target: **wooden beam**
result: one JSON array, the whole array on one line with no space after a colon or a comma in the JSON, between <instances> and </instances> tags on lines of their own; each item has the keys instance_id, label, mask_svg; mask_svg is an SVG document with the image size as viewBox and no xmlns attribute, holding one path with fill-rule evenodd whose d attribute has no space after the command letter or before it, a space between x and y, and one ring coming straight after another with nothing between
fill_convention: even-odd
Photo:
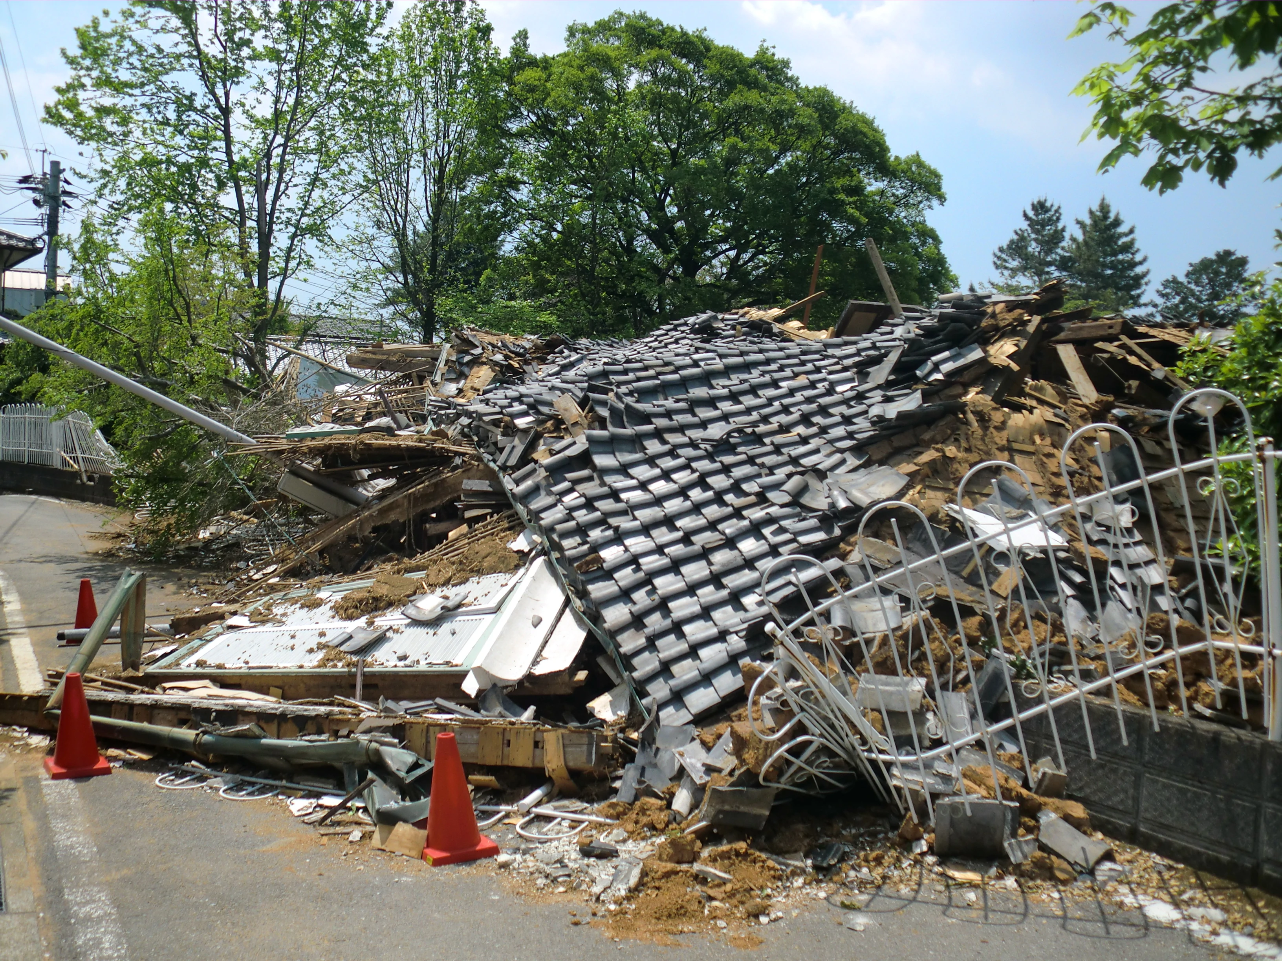
<instances>
[{"instance_id":1,"label":"wooden beam","mask_svg":"<svg viewBox=\"0 0 1282 961\"><path fill-rule=\"evenodd\" d=\"M887 298L894 312L895 318L902 318L904 314L902 306L873 239L868 237L865 241L865 246L869 255Z\"/></svg>"},{"instance_id":2,"label":"wooden beam","mask_svg":"<svg viewBox=\"0 0 1282 961\"><path fill-rule=\"evenodd\" d=\"M1134 341L1126 336L1122 336L1118 339L1137 356L1148 364L1154 376L1161 380L1166 380L1173 384L1182 391L1187 392L1191 389L1188 384L1180 378L1172 373L1157 361Z\"/></svg>"},{"instance_id":3,"label":"wooden beam","mask_svg":"<svg viewBox=\"0 0 1282 961\"><path fill-rule=\"evenodd\" d=\"M1056 344L1056 350L1070 379L1080 398L1085 404L1090 405L1097 403L1101 399L1083 365L1075 347L1071 344Z\"/></svg>"},{"instance_id":4,"label":"wooden beam","mask_svg":"<svg viewBox=\"0 0 1282 961\"><path fill-rule=\"evenodd\" d=\"M1069 324L1058 334L1049 341L1051 344L1073 343L1086 341L1091 342L1099 340L1116 338L1123 331L1125 321L1120 320L1104 320L1100 321L1083 321Z\"/></svg>"},{"instance_id":5,"label":"wooden beam","mask_svg":"<svg viewBox=\"0 0 1282 961\"><path fill-rule=\"evenodd\" d=\"M812 304L810 300L816 292L818 278L823 257L824 245L820 244L817 249L808 291L807 301L803 314L802 323L804 327L808 327Z\"/></svg>"}]
</instances>

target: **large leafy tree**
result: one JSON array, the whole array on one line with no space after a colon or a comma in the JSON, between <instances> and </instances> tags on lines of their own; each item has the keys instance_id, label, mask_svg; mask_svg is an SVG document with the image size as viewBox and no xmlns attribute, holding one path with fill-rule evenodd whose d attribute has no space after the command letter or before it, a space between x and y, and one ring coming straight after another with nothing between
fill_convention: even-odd
<instances>
[{"instance_id":1,"label":"large leafy tree","mask_svg":"<svg viewBox=\"0 0 1282 961\"><path fill-rule=\"evenodd\" d=\"M1136 306L1141 302L1149 273L1143 266L1148 258L1139 253L1134 226L1127 227L1104 197L1097 206L1088 210L1086 220L1076 219L1077 232L1069 237L1065 245L1064 267L1071 286L1078 297L1112 310L1122 311Z\"/></svg>"},{"instance_id":2,"label":"large leafy tree","mask_svg":"<svg viewBox=\"0 0 1282 961\"><path fill-rule=\"evenodd\" d=\"M1233 324L1252 313L1257 306L1250 298L1252 279L1248 271L1249 259L1230 249L1224 249L1191 264L1182 278L1173 275L1162 281L1156 292L1156 306L1159 314L1164 320L1188 323L1203 323L1222 326Z\"/></svg>"},{"instance_id":3,"label":"large leafy tree","mask_svg":"<svg viewBox=\"0 0 1282 961\"><path fill-rule=\"evenodd\" d=\"M329 239L331 226L347 200L341 172L352 153L341 135L347 80L368 55L369 41L387 12L382 4L309 0L175 0L133 4L77 29L77 49L63 53L71 72L45 117L80 144L89 161L83 172L96 190L99 216L110 229L160 205L172 212L193 245L229 245L239 272L239 285L250 294L242 323L246 337L239 358L262 383L266 381L266 337L283 326L288 313L290 280L311 264L317 245Z\"/></svg>"},{"instance_id":4,"label":"large leafy tree","mask_svg":"<svg viewBox=\"0 0 1282 961\"><path fill-rule=\"evenodd\" d=\"M442 295L474 285L497 258L503 224L498 206L503 181L501 53L491 41L491 26L475 0L424 0L409 8L358 79L350 121L351 141L360 151L355 188L362 216L350 240L364 262L374 264L373 281L383 303L428 342L440 331Z\"/></svg>"},{"instance_id":5,"label":"large leafy tree","mask_svg":"<svg viewBox=\"0 0 1282 961\"><path fill-rule=\"evenodd\" d=\"M1098 138L1116 142L1100 164L1101 171L1115 166L1122 158L1150 152L1153 158L1141 182L1163 193L1180 185L1187 170L1204 173L1221 186L1236 172L1240 153L1261 157L1282 139L1282 4L1252 0L1196 0L1165 5L1153 10L1142 29L1133 27L1134 13L1113 2L1098 3L1078 21L1074 36L1102 27L1129 50L1125 60L1101 64L1086 75L1074 92L1090 98L1097 109L1091 124Z\"/></svg>"},{"instance_id":6,"label":"large leafy tree","mask_svg":"<svg viewBox=\"0 0 1282 961\"><path fill-rule=\"evenodd\" d=\"M236 359L241 325L252 305L253 291L246 288L235 245L217 237L213 243L192 241L186 224L159 204L137 217L128 250L90 218L69 249L77 283L68 298L57 298L24 320L32 329L246 433L278 432L300 415L289 396L265 399L241 384ZM224 459L210 450L209 435L164 410L75 367L52 360L44 350L16 340L4 348L0 370L0 401L33 401L87 412L118 450L125 465L115 472L115 487L124 504L150 513L145 532L157 547L191 533L214 513L246 504L243 484L268 486L279 475L260 476L255 463L242 457Z\"/></svg>"},{"instance_id":7,"label":"large leafy tree","mask_svg":"<svg viewBox=\"0 0 1282 961\"><path fill-rule=\"evenodd\" d=\"M1061 273L1066 233L1060 206L1043 197L1036 200L1021 214L1026 226L1016 229L1010 240L993 251L993 263L1006 286L1040 286Z\"/></svg>"},{"instance_id":8,"label":"large leafy tree","mask_svg":"<svg viewBox=\"0 0 1282 961\"><path fill-rule=\"evenodd\" d=\"M849 296L882 296L862 247L863 237L875 238L903 301L921 300L955 282L925 213L944 198L939 174L918 156L895 157L873 120L824 88L803 86L787 63L763 45L752 56L642 14L615 13L606 20L570 26L562 54L532 57L519 36L509 59L522 222L514 246L530 289L548 299L575 328L602 333L632 333L674 316L742 303L787 301L805 293L817 244L826 244L821 285L833 296L815 318L822 323Z\"/></svg>"}]
</instances>

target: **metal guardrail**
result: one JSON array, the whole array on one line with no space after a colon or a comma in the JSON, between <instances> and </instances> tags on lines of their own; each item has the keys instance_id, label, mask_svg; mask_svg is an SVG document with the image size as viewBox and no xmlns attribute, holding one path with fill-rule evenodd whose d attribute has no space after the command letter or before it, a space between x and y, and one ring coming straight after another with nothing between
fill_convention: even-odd
<instances>
[{"instance_id":1,"label":"metal guardrail","mask_svg":"<svg viewBox=\"0 0 1282 961\"><path fill-rule=\"evenodd\" d=\"M766 584L793 583L797 606L772 607L775 660L752 685L749 714L756 734L774 748L761 770L762 783L806 792L838 790L861 778L902 810L933 816L933 797L971 794L962 770L975 764L990 772L1000 798L1002 755L1035 783L1025 726L1037 718L1054 746L1053 762L1065 770L1056 710L1078 704L1091 757L1096 746L1086 699L1114 706L1121 743L1126 744L1123 704L1144 709L1156 731L1167 712L1213 717L1282 741L1282 573L1279 568L1276 460L1270 439L1256 440L1244 405L1229 393L1208 388L1185 395L1169 416L1173 467L1148 475L1133 438L1115 425L1093 424L1071 434L1058 461L1068 500L1054 507L1038 497L1027 474L1017 465L993 460L974 467L963 479L947 512L959 522L951 532L931 524L919 508L900 501L883 503L864 516L841 583L817 560L799 555L778 559L763 573ZM1245 422L1246 451L1182 462L1177 427L1199 417L1212 451L1220 448L1214 417L1231 403ZM885 542L866 535L890 530Z\"/></svg>"},{"instance_id":2,"label":"metal guardrail","mask_svg":"<svg viewBox=\"0 0 1282 961\"><path fill-rule=\"evenodd\" d=\"M21 404L0 407L0 460L11 462L77 470L82 474L110 474L122 464L116 452L83 412L75 411L63 415L61 409L37 405Z\"/></svg>"}]
</instances>

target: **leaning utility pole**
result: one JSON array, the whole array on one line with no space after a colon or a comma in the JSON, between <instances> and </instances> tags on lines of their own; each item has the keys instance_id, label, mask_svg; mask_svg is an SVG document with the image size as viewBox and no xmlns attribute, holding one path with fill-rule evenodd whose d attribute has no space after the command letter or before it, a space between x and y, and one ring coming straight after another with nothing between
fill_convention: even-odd
<instances>
[{"instance_id":1,"label":"leaning utility pole","mask_svg":"<svg viewBox=\"0 0 1282 961\"><path fill-rule=\"evenodd\" d=\"M59 216L62 203L62 192L61 188L62 170L60 162L52 159L49 165L49 174L45 180L43 193L44 203L47 213L46 275L45 291L47 302L55 297L57 292L58 248Z\"/></svg>"}]
</instances>

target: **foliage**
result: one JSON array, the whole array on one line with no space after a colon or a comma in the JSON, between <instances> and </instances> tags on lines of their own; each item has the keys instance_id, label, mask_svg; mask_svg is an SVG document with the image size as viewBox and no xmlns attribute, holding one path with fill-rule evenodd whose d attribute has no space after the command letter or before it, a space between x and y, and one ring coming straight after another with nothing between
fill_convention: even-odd
<instances>
[{"instance_id":1,"label":"foliage","mask_svg":"<svg viewBox=\"0 0 1282 961\"><path fill-rule=\"evenodd\" d=\"M91 152L93 163L80 173L93 185L103 224L114 229L163 204L197 249L223 245L236 270L236 285L251 295L245 304L247 345L234 350L263 385L267 383L265 337L281 328L288 311L287 284L311 263L315 245L328 240L335 213L347 202L341 172L350 155L339 132L348 78L366 59L370 39L385 17L384 4L311 0L169 1L133 4L77 29L77 49L63 52L71 74L46 110L46 119Z\"/></svg>"},{"instance_id":2,"label":"foliage","mask_svg":"<svg viewBox=\"0 0 1282 961\"><path fill-rule=\"evenodd\" d=\"M1224 326L1231 325L1254 311L1255 305L1248 298L1252 285L1248 269L1249 259L1230 249L1224 249L1190 264L1182 279L1174 275L1162 281L1157 290L1156 308L1164 320Z\"/></svg>"},{"instance_id":3,"label":"foliage","mask_svg":"<svg viewBox=\"0 0 1282 961\"><path fill-rule=\"evenodd\" d=\"M498 256L502 223L498 206L503 164L501 153L502 91L501 54L491 41L491 26L474 0L423 0L410 8L373 56L366 71L357 80L347 136L362 156L352 189L362 215L351 244L375 268L373 282L384 303L426 341L433 340L441 327L440 300L446 291L471 287Z\"/></svg>"},{"instance_id":4,"label":"foliage","mask_svg":"<svg viewBox=\"0 0 1282 961\"><path fill-rule=\"evenodd\" d=\"M1195 338L1186 351L1176 372L1194 385L1219 387L1242 400L1250 415L1255 436L1282 439L1282 279L1275 279L1265 287L1262 275L1255 275L1245 299L1257 302L1256 313L1237 322L1230 339L1213 346L1206 337ZM1259 547L1254 478L1245 465L1226 465L1224 475L1233 482L1226 491L1240 534L1234 536L1226 549L1243 551L1250 558L1253 572L1259 570ZM1220 447L1221 455L1247 451L1248 439L1243 430L1224 439Z\"/></svg>"},{"instance_id":5,"label":"foliage","mask_svg":"<svg viewBox=\"0 0 1282 961\"><path fill-rule=\"evenodd\" d=\"M564 52L534 57L520 34L509 57L516 194L521 216L513 245L527 289L542 303L552 303L568 329L601 335L639 333L657 322L705 309L796 300L807 288L816 246L825 243L825 260L819 283L830 294L816 312L816 322L831 322L849 296L882 296L861 244L864 237L876 239L903 301L924 300L955 282L924 213L944 199L939 174L918 156L895 157L873 120L824 88L802 86L785 61L763 45L752 56L643 14L616 13L604 20L568 27Z\"/></svg>"},{"instance_id":6,"label":"foliage","mask_svg":"<svg viewBox=\"0 0 1282 961\"><path fill-rule=\"evenodd\" d=\"M1258 312L1237 322L1229 341L1220 341L1217 347L1227 347L1227 353L1210 344L1206 338L1196 338L1185 354L1178 369L1179 375L1198 385L1216 386L1232 393L1242 400L1251 415L1256 435L1282 440L1282 279L1276 279L1266 286L1255 286L1249 296L1258 299Z\"/></svg>"},{"instance_id":7,"label":"foliage","mask_svg":"<svg viewBox=\"0 0 1282 961\"><path fill-rule=\"evenodd\" d=\"M1278 58L1282 36L1282 4L1249 0L1198 0L1165 5L1154 10L1143 29L1131 31L1133 12L1113 2L1099 3L1079 20L1073 36L1104 26L1128 48L1129 56L1121 62L1104 63L1090 71L1073 92L1090 98L1096 109L1092 122L1097 138L1116 141L1099 166L1101 171L1114 167L1122 158L1152 151L1156 156L1141 180L1145 186L1163 193L1180 185L1186 170L1201 171L1223 186L1236 170L1240 152L1260 157L1282 140L1282 74ZM1239 86L1222 86L1214 75L1221 64L1247 81Z\"/></svg>"},{"instance_id":8,"label":"foliage","mask_svg":"<svg viewBox=\"0 0 1282 961\"><path fill-rule=\"evenodd\" d=\"M1086 301L1094 302L1107 309L1121 311L1138 305L1142 298L1149 272L1142 268L1148 257L1139 254L1133 226L1124 228L1121 216L1114 211L1104 197L1098 206L1087 211L1087 220L1075 219L1078 231L1067 239L1063 263L1064 271L1075 294Z\"/></svg>"},{"instance_id":9,"label":"foliage","mask_svg":"<svg viewBox=\"0 0 1282 961\"><path fill-rule=\"evenodd\" d=\"M1036 199L1022 215L1026 226L1016 229L1011 239L993 251L993 267L1000 272L1003 285L1010 287L1039 287L1058 275L1062 270L1066 232L1060 206L1043 197Z\"/></svg>"},{"instance_id":10,"label":"foliage","mask_svg":"<svg viewBox=\"0 0 1282 961\"><path fill-rule=\"evenodd\" d=\"M57 298L24 320L29 327L172 398L243 430L279 429L284 425L257 423L245 404L247 391L233 381L237 325L252 294L243 288L239 264L224 243L194 244L184 228L159 208L139 217L136 253L119 255L115 238L88 219L71 251L74 273L82 280L67 299ZM114 475L118 494L125 507L149 510L151 543L159 550L174 538L190 535L210 516L247 502L239 485L229 484L228 467L210 457L209 436L171 414L84 371L53 359L41 349L17 341L6 346L0 371L6 402L27 401L86 411L120 453L125 466ZM253 462L228 459L250 487L265 483Z\"/></svg>"}]
</instances>

